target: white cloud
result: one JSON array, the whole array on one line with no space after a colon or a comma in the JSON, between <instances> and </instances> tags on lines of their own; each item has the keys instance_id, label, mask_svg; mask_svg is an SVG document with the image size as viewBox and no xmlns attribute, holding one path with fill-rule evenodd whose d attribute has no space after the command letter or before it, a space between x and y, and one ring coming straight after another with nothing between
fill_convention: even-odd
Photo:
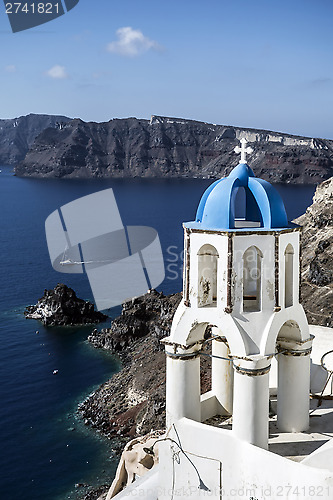
<instances>
[{"instance_id":1,"label":"white cloud","mask_svg":"<svg viewBox=\"0 0 333 500\"><path fill-rule=\"evenodd\" d=\"M47 76L54 79L64 79L68 78L68 75L64 66L56 65L52 67L46 72L46 74Z\"/></svg>"},{"instance_id":2,"label":"white cloud","mask_svg":"<svg viewBox=\"0 0 333 500\"><path fill-rule=\"evenodd\" d=\"M137 56L151 49L157 50L160 48L157 42L154 41L143 35L143 34L140 30L136 30L130 27L122 27L117 30L116 33L118 40L112 42L107 45L107 49L109 52L116 53L121 55L130 57Z\"/></svg>"},{"instance_id":3,"label":"white cloud","mask_svg":"<svg viewBox=\"0 0 333 500\"><path fill-rule=\"evenodd\" d=\"M16 66L14 65L9 65L4 68L5 72L10 73L14 73L16 70Z\"/></svg>"}]
</instances>

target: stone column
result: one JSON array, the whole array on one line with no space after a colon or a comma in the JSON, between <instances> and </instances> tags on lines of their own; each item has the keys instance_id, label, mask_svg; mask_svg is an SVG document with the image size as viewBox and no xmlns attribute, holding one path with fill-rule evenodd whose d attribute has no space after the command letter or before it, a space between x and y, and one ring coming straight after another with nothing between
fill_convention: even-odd
<instances>
[{"instance_id":1,"label":"stone column","mask_svg":"<svg viewBox=\"0 0 333 500\"><path fill-rule=\"evenodd\" d=\"M306 431L309 427L310 384L310 356L313 337L301 342L284 339L278 340L278 386L277 409L277 421L279 429L283 432L299 432Z\"/></svg>"},{"instance_id":2,"label":"stone column","mask_svg":"<svg viewBox=\"0 0 333 500\"><path fill-rule=\"evenodd\" d=\"M231 415L233 406L233 366L231 358L229 361L222 359L219 357L228 358L230 351L226 338L221 336L212 341L212 390L220 406L219 410L222 415Z\"/></svg>"},{"instance_id":3,"label":"stone column","mask_svg":"<svg viewBox=\"0 0 333 500\"><path fill-rule=\"evenodd\" d=\"M167 428L181 418L186 417L194 420L200 422L201 418L200 397L200 360L199 353L200 345L195 344L186 349L184 349L176 344L166 345L166 354L167 358L166 367L166 424Z\"/></svg>"},{"instance_id":4,"label":"stone column","mask_svg":"<svg viewBox=\"0 0 333 500\"><path fill-rule=\"evenodd\" d=\"M269 372L271 359L267 357L259 355L253 355L246 358L233 359L234 373L234 391L233 414L233 424L232 428L235 435L240 439L264 449L268 449L269 400Z\"/></svg>"}]
</instances>

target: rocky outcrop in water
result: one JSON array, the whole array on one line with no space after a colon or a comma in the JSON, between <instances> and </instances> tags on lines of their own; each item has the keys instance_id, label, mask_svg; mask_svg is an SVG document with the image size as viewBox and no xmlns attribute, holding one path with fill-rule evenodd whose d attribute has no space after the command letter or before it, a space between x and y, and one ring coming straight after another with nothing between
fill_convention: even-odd
<instances>
[{"instance_id":1,"label":"rocky outcrop in water","mask_svg":"<svg viewBox=\"0 0 333 500\"><path fill-rule=\"evenodd\" d=\"M217 178L227 175L240 159L233 151L241 138L245 138L253 145L254 152L249 158L256 175L271 182L317 183L333 175L333 141L295 136L281 133L206 123L190 120L152 116L150 121L136 118L116 119L104 123L84 122L79 119L70 120L64 127L46 130L39 135L24 159L15 169L16 175L30 177L82 178L179 177Z\"/></svg>"},{"instance_id":2,"label":"rocky outcrop in water","mask_svg":"<svg viewBox=\"0 0 333 500\"><path fill-rule=\"evenodd\" d=\"M75 291L63 284L59 284L53 289L44 291L44 295L38 301L36 305L27 306L24 312L26 318L40 320L46 326L55 326L78 325L98 323L107 319L107 316L95 310L94 304L77 297Z\"/></svg>"},{"instance_id":3,"label":"rocky outcrop in water","mask_svg":"<svg viewBox=\"0 0 333 500\"><path fill-rule=\"evenodd\" d=\"M301 288L302 302L308 318L309 323L333 327L333 177L319 185L316 190L313 200L313 204L307 209L305 214L298 218L295 222L303 226L302 237L302 284Z\"/></svg>"},{"instance_id":4,"label":"rocky outcrop in water","mask_svg":"<svg viewBox=\"0 0 333 500\"><path fill-rule=\"evenodd\" d=\"M60 129L70 118L62 116L31 114L28 115L19 117L14 119L0 119L0 165L14 165L23 159L38 135L44 130L50 127Z\"/></svg>"}]
</instances>

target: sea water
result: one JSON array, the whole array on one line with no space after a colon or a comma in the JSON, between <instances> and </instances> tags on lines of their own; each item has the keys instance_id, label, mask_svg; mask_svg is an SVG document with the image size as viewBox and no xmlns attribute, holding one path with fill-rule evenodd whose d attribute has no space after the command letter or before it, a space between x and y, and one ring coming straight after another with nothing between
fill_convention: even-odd
<instances>
[{"instance_id":1,"label":"sea water","mask_svg":"<svg viewBox=\"0 0 333 500\"><path fill-rule=\"evenodd\" d=\"M93 348L85 341L93 327L44 328L38 321L25 319L23 313L25 306L35 303L43 294L45 288L52 288L60 281L75 289L79 297L89 300L94 300L86 276L56 273L51 267L45 238L44 223L49 214L63 205L82 196L112 187L115 195L123 223L127 225L145 225L153 227L158 231L164 255L166 278L158 289L168 294L181 290L183 238L182 222L193 220L199 199L211 180L148 180L144 179L122 180L69 180L16 178L9 167L1 167L0 180L0 374L0 440L1 444L0 467L0 497L7 500L57 500L75 497L75 484L82 483L96 485L110 482L117 466L112 449L112 442L104 439L83 424L76 414L78 403L120 368L119 361L110 354ZM311 202L315 186L277 186L285 202L290 220L304 212ZM107 312L111 317L119 313L119 308ZM101 327L110 325L108 320Z\"/></svg>"}]
</instances>

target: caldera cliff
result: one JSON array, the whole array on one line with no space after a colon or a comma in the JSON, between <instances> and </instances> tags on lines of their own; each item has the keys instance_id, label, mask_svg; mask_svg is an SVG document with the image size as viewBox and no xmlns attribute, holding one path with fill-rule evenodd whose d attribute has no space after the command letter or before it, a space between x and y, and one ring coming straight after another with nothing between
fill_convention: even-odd
<instances>
[{"instance_id":1,"label":"caldera cliff","mask_svg":"<svg viewBox=\"0 0 333 500\"><path fill-rule=\"evenodd\" d=\"M13 119L0 119L0 165L14 165L23 159L39 134L44 130L48 128L60 128L71 119L64 116L37 114L30 114L25 116L21 116Z\"/></svg>"},{"instance_id":2,"label":"caldera cliff","mask_svg":"<svg viewBox=\"0 0 333 500\"><path fill-rule=\"evenodd\" d=\"M318 183L333 175L333 141L303 137L282 133L206 123L197 121L156 116L152 116L150 120L132 118L114 119L104 123L84 122L79 119L74 119L57 128L47 128L38 136L25 157L15 168L15 175L29 177L84 178L177 177L219 178L227 175L238 162L238 158L233 151L243 137L254 146L254 152L249 158L256 175L271 182Z\"/></svg>"}]
</instances>

